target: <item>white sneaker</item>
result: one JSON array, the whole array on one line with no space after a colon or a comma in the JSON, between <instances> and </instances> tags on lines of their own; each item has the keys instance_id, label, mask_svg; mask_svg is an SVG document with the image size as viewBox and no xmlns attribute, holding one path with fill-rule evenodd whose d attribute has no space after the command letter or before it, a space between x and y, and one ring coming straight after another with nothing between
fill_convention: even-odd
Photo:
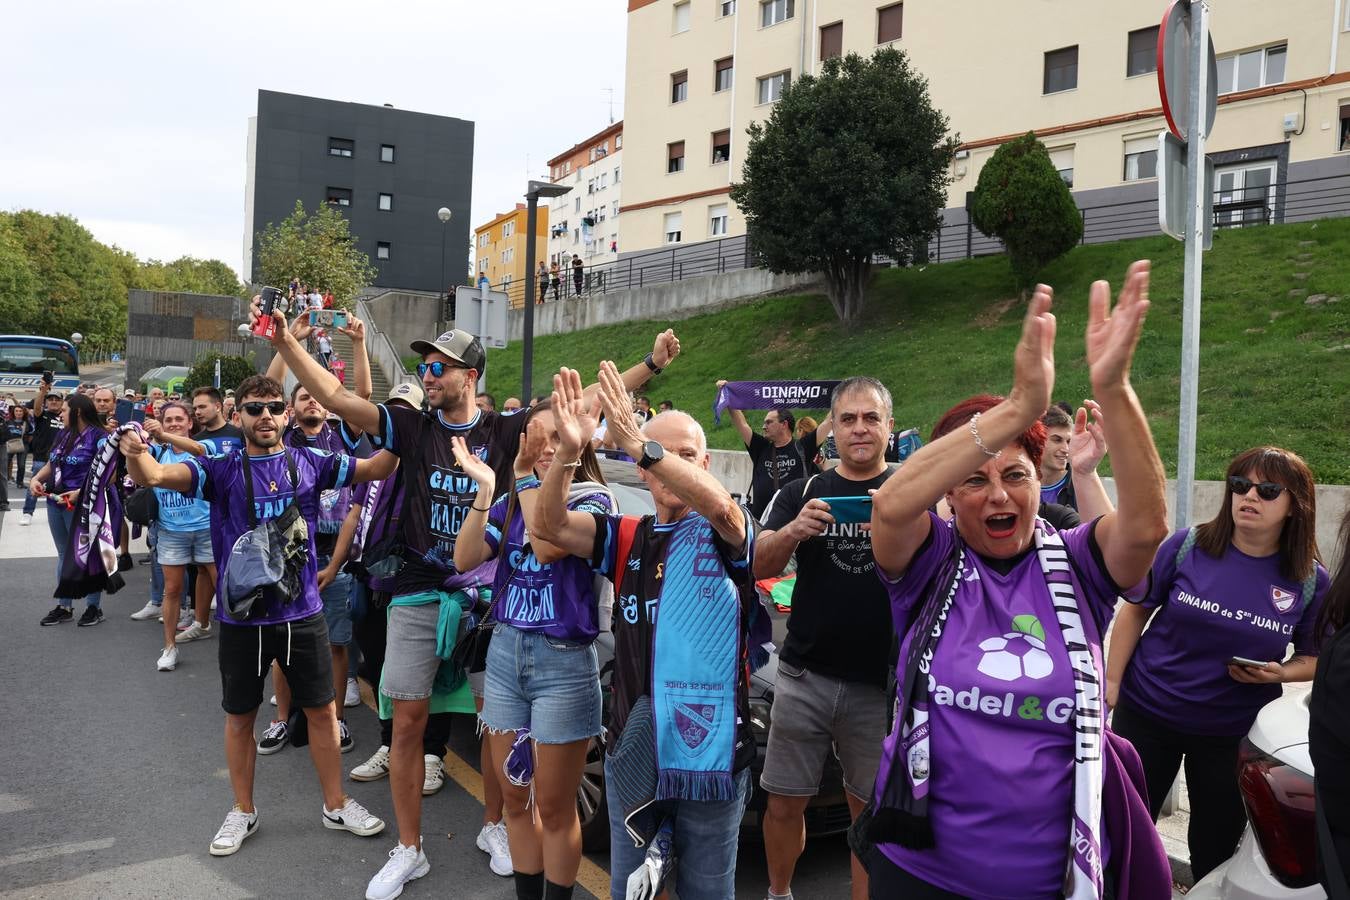
<instances>
[{"instance_id":1,"label":"white sneaker","mask_svg":"<svg viewBox=\"0 0 1350 900\"><path fill-rule=\"evenodd\" d=\"M130 619L141 621L150 619L156 617L161 617L161 607L148 602L144 607L130 615Z\"/></svg>"},{"instance_id":2,"label":"white sneaker","mask_svg":"<svg viewBox=\"0 0 1350 900\"><path fill-rule=\"evenodd\" d=\"M377 834L385 828L386 824L383 820L373 815L354 799L347 797L343 806L334 812L325 806L323 812L324 826L331 829L344 830L362 836L369 836Z\"/></svg>"},{"instance_id":3,"label":"white sneaker","mask_svg":"<svg viewBox=\"0 0 1350 900\"><path fill-rule=\"evenodd\" d=\"M194 620L187 628L175 635L175 642L179 643L183 643L212 637L214 633L210 625L204 626Z\"/></svg>"},{"instance_id":4,"label":"white sneaker","mask_svg":"<svg viewBox=\"0 0 1350 900\"><path fill-rule=\"evenodd\" d=\"M425 772L424 776L423 796L429 796L438 792L444 786L444 772L441 758L430 754L424 754L424 761Z\"/></svg>"},{"instance_id":5,"label":"white sneaker","mask_svg":"<svg viewBox=\"0 0 1350 900\"><path fill-rule=\"evenodd\" d=\"M348 678L346 684L346 689L344 701L344 707L351 708L360 705L361 699L358 681L354 678Z\"/></svg>"},{"instance_id":6,"label":"white sneaker","mask_svg":"<svg viewBox=\"0 0 1350 900\"><path fill-rule=\"evenodd\" d=\"M382 745L368 760L353 769L349 776L353 781L364 782L376 781L389 776L389 747Z\"/></svg>"},{"instance_id":7,"label":"white sneaker","mask_svg":"<svg viewBox=\"0 0 1350 900\"><path fill-rule=\"evenodd\" d=\"M162 672L175 670L178 659L178 649L176 645L163 649L157 664L157 669Z\"/></svg>"},{"instance_id":8,"label":"white sneaker","mask_svg":"<svg viewBox=\"0 0 1350 900\"><path fill-rule=\"evenodd\" d=\"M505 823L500 821L493 824L483 826L477 837L476 842L477 848L490 855L490 868L493 873L503 877L512 875L513 871Z\"/></svg>"},{"instance_id":9,"label":"white sneaker","mask_svg":"<svg viewBox=\"0 0 1350 900\"><path fill-rule=\"evenodd\" d=\"M257 812L245 813L236 805L227 815L223 824L211 842L209 850L210 854L216 856L224 856L231 855L238 851L243 841L257 830L258 817Z\"/></svg>"},{"instance_id":10,"label":"white sneaker","mask_svg":"<svg viewBox=\"0 0 1350 900\"><path fill-rule=\"evenodd\" d=\"M21 516L20 523L21 526L27 526L31 525L32 521L32 514L25 513Z\"/></svg>"},{"instance_id":11,"label":"white sneaker","mask_svg":"<svg viewBox=\"0 0 1350 900\"><path fill-rule=\"evenodd\" d=\"M400 896L406 883L424 876L429 872L430 866L422 850L418 848L399 844L389 852L389 860L369 882L365 896L367 900L391 900Z\"/></svg>"},{"instance_id":12,"label":"white sneaker","mask_svg":"<svg viewBox=\"0 0 1350 900\"><path fill-rule=\"evenodd\" d=\"M182 632L192 625L195 621L195 614L191 608L183 608L180 612L179 620L176 624L176 630Z\"/></svg>"}]
</instances>

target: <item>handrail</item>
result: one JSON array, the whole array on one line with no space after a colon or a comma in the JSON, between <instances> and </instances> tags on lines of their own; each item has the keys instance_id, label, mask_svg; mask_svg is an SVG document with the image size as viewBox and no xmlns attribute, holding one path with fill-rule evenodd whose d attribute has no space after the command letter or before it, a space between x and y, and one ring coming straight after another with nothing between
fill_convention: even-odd
<instances>
[{"instance_id":1,"label":"handrail","mask_svg":"<svg viewBox=\"0 0 1350 900\"><path fill-rule=\"evenodd\" d=\"M391 388L412 378L404 367L402 359L387 334L375 325L371 310L364 299L356 299L356 314L366 323L366 346L368 355L372 363L378 366Z\"/></svg>"}]
</instances>

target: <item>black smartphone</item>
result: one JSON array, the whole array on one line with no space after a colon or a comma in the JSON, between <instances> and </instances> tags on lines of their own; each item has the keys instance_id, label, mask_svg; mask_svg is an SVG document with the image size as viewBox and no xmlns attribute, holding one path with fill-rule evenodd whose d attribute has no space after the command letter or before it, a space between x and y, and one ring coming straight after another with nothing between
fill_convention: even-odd
<instances>
[{"instance_id":1,"label":"black smartphone","mask_svg":"<svg viewBox=\"0 0 1350 900\"><path fill-rule=\"evenodd\" d=\"M837 523L846 524L868 523L871 519L872 501L872 496L844 496L842 497L826 497L818 498L829 505L829 511Z\"/></svg>"},{"instance_id":2,"label":"black smartphone","mask_svg":"<svg viewBox=\"0 0 1350 900\"><path fill-rule=\"evenodd\" d=\"M1266 662L1238 656L1233 656L1228 659L1228 664L1247 668L1264 669L1266 666Z\"/></svg>"},{"instance_id":3,"label":"black smartphone","mask_svg":"<svg viewBox=\"0 0 1350 900\"><path fill-rule=\"evenodd\" d=\"M44 370L41 375L42 382L48 385L54 384L54 377L55 375L54 370Z\"/></svg>"}]
</instances>

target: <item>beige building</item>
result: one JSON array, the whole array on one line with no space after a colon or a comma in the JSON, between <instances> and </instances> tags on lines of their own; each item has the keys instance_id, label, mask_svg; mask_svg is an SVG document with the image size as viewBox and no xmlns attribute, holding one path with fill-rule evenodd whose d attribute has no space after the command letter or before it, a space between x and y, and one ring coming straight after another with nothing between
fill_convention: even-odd
<instances>
[{"instance_id":1,"label":"beige building","mask_svg":"<svg viewBox=\"0 0 1350 900\"><path fill-rule=\"evenodd\" d=\"M551 199L549 237L545 261L567 267L574 256L580 256L587 267L612 262L618 257L620 194L622 174L623 124L620 120L549 160L550 180L572 188L568 194Z\"/></svg>"},{"instance_id":2,"label":"beige building","mask_svg":"<svg viewBox=\"0 0 1350 900\"><path fill-rule=\"evenodd\" d=\"M1160 0L1083 3L1079 0L906 0L629 0L626 89L628 164L624 169L624 253L744 234L744 220L727 195L743 164L749 123L766 119L783 86L805 73L818 73L825 57L855 51L866 56L882 45L899 46L930 82L930 94L964 144L954 164L946 223L964 230L966 192L973 190L981 168L1001 142L1030 130L1038 132L1082 207L1108 207L1091 213L1137 221L1132 230L1088 229L1098 239L1157 231L1143 201L1156 197L1156 147L1162 119L1155 68L1157 27L1167 3ZM1211 3L1211 29L1218 60L1220 107L1207 149L1216 165L1216 202L1223 221L1287 220L1316 215L1320 178L1350 173L1350 0L1224 0ZM1132 202L1140 208L1127 215L1114 205Z\"/></svg>"},{"instance_id":3,"label":"beige building","mask_svg":"<svg viewBox=\"0 0 1350 900\"><path fill-rule=\"evenodd\" d=\"M511 306L518 307L523 303L525 279L527 216L527 205L519 202L512 210L498 215L488 222L474 229L475 279L486 277L493 289L507 292L510 297ZM537 211L536 234L539 239L536 247L542 247L548 232L549 209L541 206Z\"/></svg>"}]
</instances>

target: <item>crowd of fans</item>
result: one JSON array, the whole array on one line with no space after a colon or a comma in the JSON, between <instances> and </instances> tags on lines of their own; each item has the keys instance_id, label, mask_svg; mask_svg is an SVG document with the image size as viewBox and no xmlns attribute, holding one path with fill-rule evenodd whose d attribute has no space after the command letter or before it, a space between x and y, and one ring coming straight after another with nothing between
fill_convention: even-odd
<instances>
[{"instance_id":1,"label":"crowd of fans","mask_svg":"<svg viewBox=\"0 0 1350 900\"><path fill-rule=\"evenodd\" d=\"M626 370L606 361L589 387L575 369L560 369L548 396L502 403L477 388L488 358L479 340L459 329L414 344L418 376L374 403L362 322L349 318L355 365L350 390L334 377L307 317L279 318L272 367L229 390L127 397L134 420L117 422L117 395L106 387L3 404L6 446L28 491L22 525L43 499L57 556L58 603L42 622L102 621L102 593L130 563L125 535L108 532L99 504L149 526L151 594L131 618L163 621L158 671L198 662L184 645L216 637L233 805L208 848L231 856L256 829L255 759L307 741L322 793L324 827L372 837L387 825L343 790L340 758L355 745L346 716L359 714L362 678L371 685L382 743L347 776L358 783L389 779L396 842L365 896L387 900L432 870L422 844L422 799L441 788L450 716L472 713L480 722L486 810L475 843L521 898L570 898L582 855L576 797L591 740L604 735L613 896L653 898L671 884L684 900L734 897L739 828L752 789L769 795L763 821L769 898L790 897L809 806L831 754L838 758L851 817L853 898L1169 897L1172 879L1153 822L1181 765L1191 786L1191 859L1198 879L1233 853L1244 821L1235 773L1239 741L1283 683L1316 679L1312 747L1334 850L1350 836L1350 739L1346 698L1350 565L1331 576L1319 562L1313 477L1295 452L1262 446L1235 455L1213 519L1168 535L1163 468L1129 373L1148 308L1148 265L1133 266L1114 305L1103 282L1093 286L1086 349L1093 397L1077 409L1054 406L1055 327L1049 287L1035 290L1013 358L1009 395L976 394L951 406L923 442L895 425L891 390L868 375L839 381L820 424L775 404L756 433L741 409L730 408L754 467L746 506L712 476L705 434L693 416L635 394L681 355L680 340L668 329ZM757 747L748 676L765 662L770 622L756 582L795 573L759 784L750 784ZM598 456L633 459L657 512L623 516ZM610 698L602 697L596 638L604 630L615 638ZM1110 452L1114 500L1096 472ZM323 296L292 283L304 310ZM258 732L257 711L277 709Z\"/></svg>"}]
</instances>

